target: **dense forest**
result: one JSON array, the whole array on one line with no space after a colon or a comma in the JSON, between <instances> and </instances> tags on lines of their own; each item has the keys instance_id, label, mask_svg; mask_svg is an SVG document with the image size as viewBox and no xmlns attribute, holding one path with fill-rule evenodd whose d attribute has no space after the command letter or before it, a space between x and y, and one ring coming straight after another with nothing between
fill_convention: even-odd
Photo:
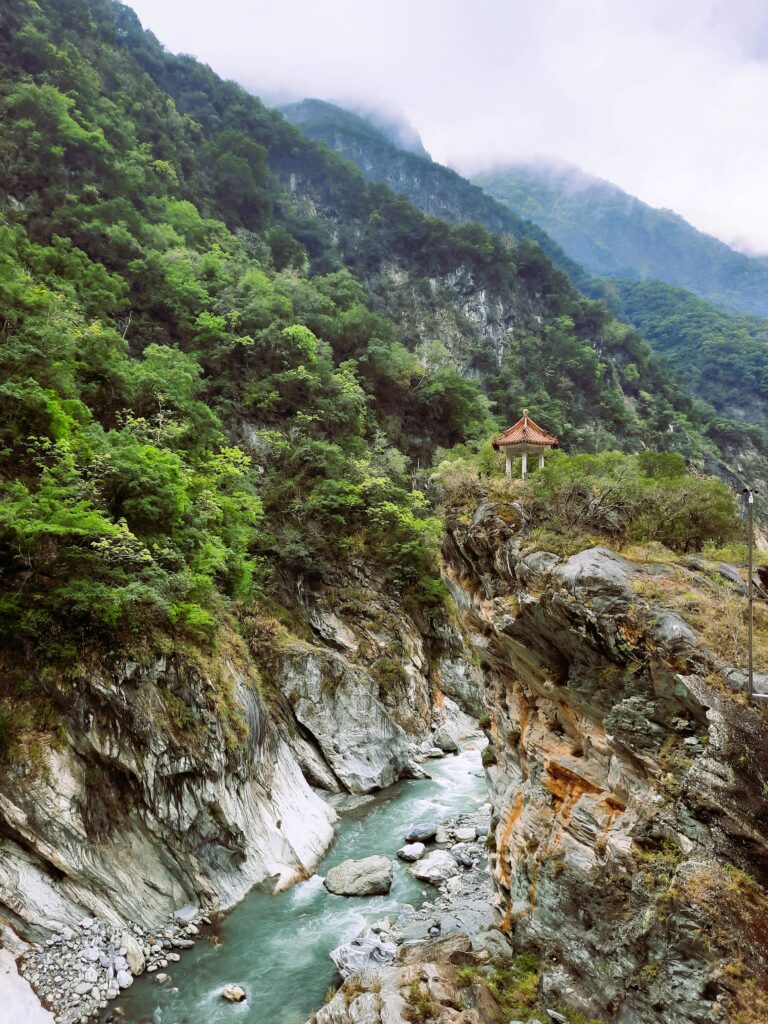
<instances>
[{"instance_id":1,"label":"dense forest","mask_svg":"<svg viewBox=\"0 0 768 1024\"><path fill-rule=\"evenodd\" d=\"M606 299L616 314L639 329L685 381L691 391L705 399L725 418L744 421L744 427L757 444L765 446L768 419L768 321L722 310L682 289L659 282L639 282L626 280L604 281Z\"/></svg>"},{"instance_id":2,"label":"dense forest","mask_svg":"<svg viewBox=\"0 0 768 1024\"><path fill-rule=\"evenodd\" d=\"M712 407L708 430L747 478L758 479L768 466L768 438L763 383L768 327L761 319L723 310L684 290L658 281L639 281L633 268L623 268L630 278L594 278L577 265L546 235L542 249L584 297L604 299L614 316L638 329L683 380L691 393ZM545 223L565 202L577 202L570 192L592 188L600 200L604 184L572 170L567 197L558 206L557 197L546 192L548 205L544 208L546 167L530 170L481 176L477 179L509 204L505 215L503 205L452 171L432 161L398 148L394 139L369 119L320 100L305 100L282 109L311 138L325 141L342 155L356 163L368 180L385 182L427 212L436 212L453 222L480 221L491 233L541 241L543 232L523 216ZM637 201L625 196L626 203L613 205L614 231L633 235L632 217ZM569 247L567 235L561 240L571 254L583 257L588 268L594 265L588 255ZM703 236L687 226L694 250ZM561 171L561 182L553 169L548 175L565 189L566 171ZM688 235L677 241L684 249L679 262L686 263ZM605 245L606 258L614 259L615 247ZM526 190L530 187L542 203L537 205ZM503 179L510 192L498 184Z\"/></svg>"},{"instance_id":3,"label":"dense forest","mask_svg":"<svg viewBox=\"0 0 768 1024\"><path fill-rule=\"evenodd\" d=\"M0 100L7 129L0 140L2 347L0 355L0 628L6 647L65 666L90 649L210 640L220 622L256 597L278 593L284 579L323 574L330 562L362 556L379 566L419 615L428 614L443 601L436 556L440 527L418 482L437 449L475 448L527 403L571 451L667 449L701 465L728 444L720 420L708 405L691 397L637 331L614 321L604 304L579 296L534 240L495 236L476 224L452 225L430 216L302 134L281 116L191 58L169 55L128 9L112 0L63 0L42 6L27 0L8 0L2 11Z\"/></svg>"}]
</instances>

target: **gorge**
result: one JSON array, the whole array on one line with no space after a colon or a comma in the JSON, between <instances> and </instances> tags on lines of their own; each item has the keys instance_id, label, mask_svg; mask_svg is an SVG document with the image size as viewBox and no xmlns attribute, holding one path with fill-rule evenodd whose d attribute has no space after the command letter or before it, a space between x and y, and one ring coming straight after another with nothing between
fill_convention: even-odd
<instances>
[{"instance_id":1,"label":"gorge","mask_svg":"<svg viewBox=\"0 0 768 1024\"><path fill-rule=\"evenodd\" d=\"M13 1024L153 1019L154 1024L235 1019L274 1024L549 1024L761 1024L768 990L768 755L764 704L746 699L746 548L738 492L764 471L763 433L692 391L637 330L619 321L552 239L444 167L382 143L378 132L333 116L331 145L312 137L313 105L285 117L191 57L172 55L116 0L7 0L0 17L0 291L0 1006ZM507 479L491 440L526 410L559 442L523 480ZM347 898L322 887L330 868L372 855L393 862L389 895ZM768 694L768 617L761 599L753 609L757 697ZM360 934L373 960L337 977L328 954ZM424 849L397 856L411 829ZM242 986L244 1001L224 1000L225 986Z\"/></svg>"}]
</instances>

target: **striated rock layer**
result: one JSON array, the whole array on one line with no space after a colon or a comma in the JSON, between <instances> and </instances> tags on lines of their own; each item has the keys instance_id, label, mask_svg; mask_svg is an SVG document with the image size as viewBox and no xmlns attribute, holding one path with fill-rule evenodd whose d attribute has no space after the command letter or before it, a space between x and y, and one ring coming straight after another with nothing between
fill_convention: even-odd
<instances>
[{"instance_id":1,"label":"striated rock layer","mask_svg":"<svg viewBox=\"0 0 768 1024\"><path fill-rule=\"evenodd\" d=\"M768 720L722 683L735 675L679 616L641 597L672 574L672 566L633 563L599 546L565 558L532 549L515 523L515 508L480 504L471 522L448 521L444 549L447 578L485 669L491 745L485 758L494 809L491 861L505 928L517 948L535 949L542 956L544 997L614 1024L691 1024L709 1021L757 1022L768 1018ZM709 577L693 567L688 585L707 592Z\"/></svg>"},{"instance_id":2,"label":"striated rock layer","mask_svg":"<svg viewBox=\"0 0 768 1024\"><path fill-rule=\"evenodd\" d=\"M293 608L291 630L259 611L243 623L243 637L224 629L213 651L190 650L82 665L69 676L41 672L38 689L56 717L55 731L31 738L25 758L3 767L0 779L0 948L10 949L15 934L35 943L55 943L92 917L105 932L134 928L154 932L186 904L210 914L228 910L256 884L279 890L310 874L332 841L336 813L317 791L366 793L422 771L417 761L433 750L432 733L450 749L469 721L440 687L463 703L480 671L461 665L462 638L450 625L417 624L385 590L383 583L361 567L357 577L341 577L318 591L295 590L285 598ZM4 980L17 993L9 1005L25 1006L30 990L9 969ZM86 992L73 1012L77 1019L92 1009ZM93 984L95 1006L104 998Z\"/></svg>"}]
</instances>

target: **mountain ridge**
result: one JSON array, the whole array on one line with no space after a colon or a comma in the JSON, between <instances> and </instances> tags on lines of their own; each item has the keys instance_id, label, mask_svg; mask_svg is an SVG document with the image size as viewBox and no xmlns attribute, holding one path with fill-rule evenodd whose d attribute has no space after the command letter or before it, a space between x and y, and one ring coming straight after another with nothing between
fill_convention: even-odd
<instances>
[{"instance_id":1,"label":"mountain ridge","mask_svg":"<svg viewBox=\"0 0 768 1024\"><path fill-rule=\"evenodd\" d=\"M608 181L563 162L521 161L471 175L472 180L521 216L528 217L549 233L573 259L594 275L660 281L683 288L711 302L744 313L768 316L768 266L762 258L752 257L731 248L725 242L694 227L674 210L655 208Z\"/></svg>"}]
</instances>

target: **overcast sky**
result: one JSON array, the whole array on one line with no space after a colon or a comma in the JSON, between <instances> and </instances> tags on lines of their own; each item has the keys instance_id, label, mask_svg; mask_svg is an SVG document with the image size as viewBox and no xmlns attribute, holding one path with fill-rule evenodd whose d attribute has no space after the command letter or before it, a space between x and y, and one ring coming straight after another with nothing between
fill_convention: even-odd
<instances>
[{"instance_id":1,"label":"overcast sky","mask_svg":"<svg viewBox=\"0 0 768 1024\"><path fill-rule=\"evenodd\" d=\"M768 0L385 0L128 0L146 26L172 51L190 53L254 92L279 91L340 101L350 97L398 109L416 126L433 158L467 172L510 158L549 155L578 164L654 205L675 209L696 226L742 248L768 254Z\"/></svg>"}]
</instances>

